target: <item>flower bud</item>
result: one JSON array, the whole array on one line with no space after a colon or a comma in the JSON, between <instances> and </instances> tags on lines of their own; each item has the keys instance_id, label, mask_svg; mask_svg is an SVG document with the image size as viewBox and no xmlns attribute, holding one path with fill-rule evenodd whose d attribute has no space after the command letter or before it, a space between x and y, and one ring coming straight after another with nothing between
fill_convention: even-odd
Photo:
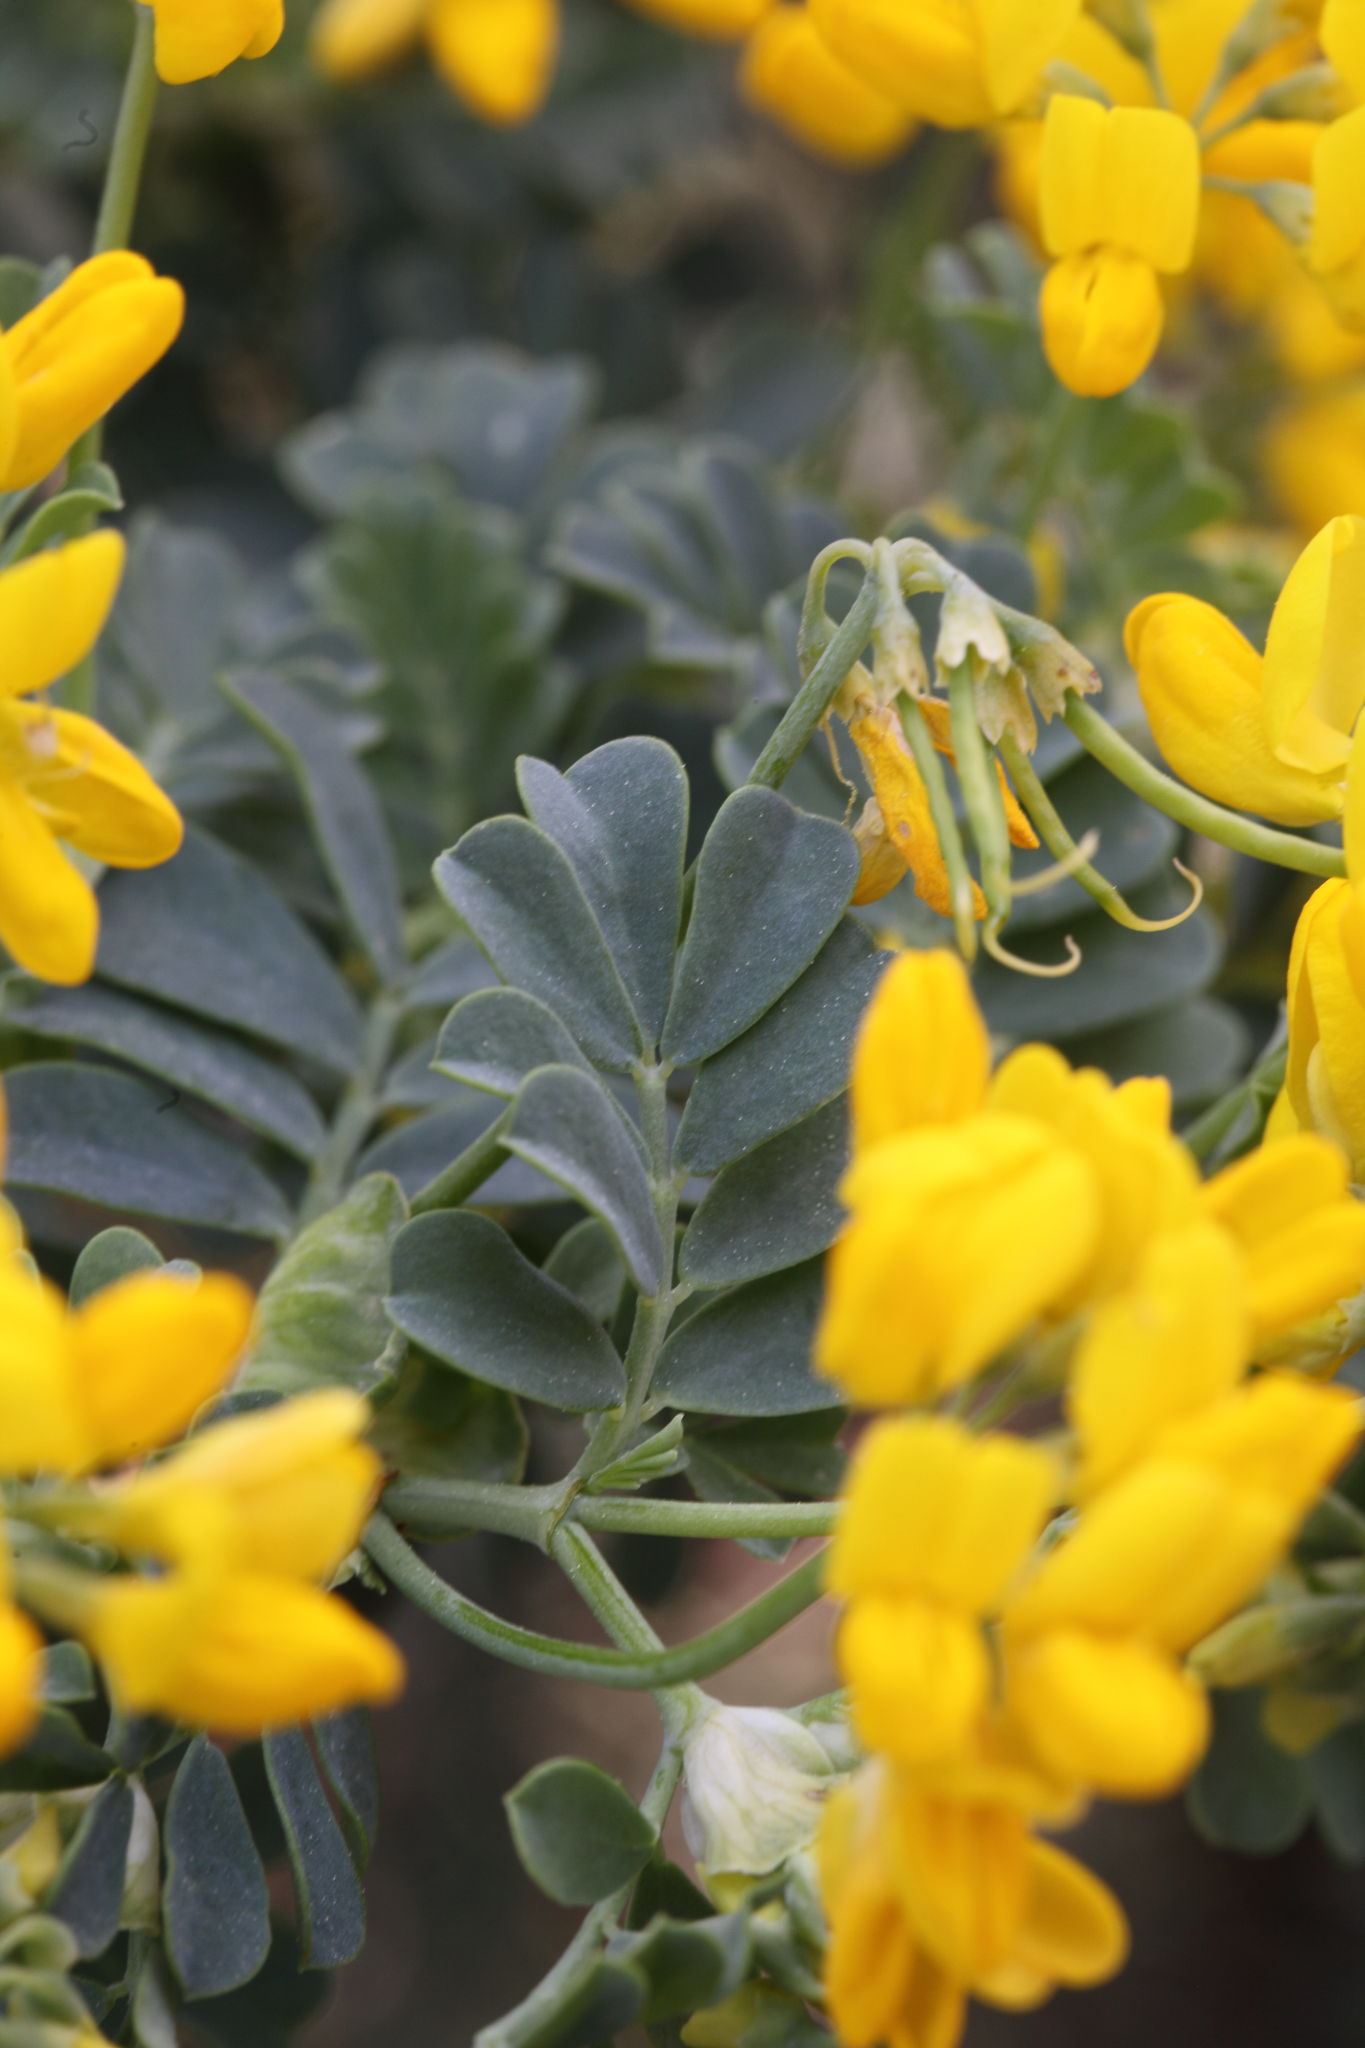
<instances>
[{"instance_id":1,"label":"flower bud","mask_svg":"<svg viewBox=\"0 0 1365 2048\"><path fill-rule=\"evenodd\" d=\"M839 1721L808 1728L788 1713L773 1709L732 1707L710 1702L688 1737L685 1749L684 1829L690 1850L703 1872L763 1875L776 1869L814 1839L826 1798L853 1766L850 1740Z\"/></svg>"}]
</instances>

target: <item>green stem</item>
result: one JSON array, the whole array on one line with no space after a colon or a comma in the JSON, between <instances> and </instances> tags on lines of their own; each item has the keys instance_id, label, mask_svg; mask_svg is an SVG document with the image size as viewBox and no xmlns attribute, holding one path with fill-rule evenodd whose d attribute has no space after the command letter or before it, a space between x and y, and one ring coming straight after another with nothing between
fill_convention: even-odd
<instances>
[{"instance_id":1,"label":"green stem","mask_svg":"<svg viewBox=\"0 0 1365 2048\"><path fill-rule=\"evenodd\" d=\"M828 712L833 697L866 650L881 596L875 579L868 577L841 625L834 634L756 762L748 779L749 785L777 789L786 778Z\"/></svg>"},{"instance_id":2,"label":"green stem","mask_svg":"<svg viewBox=\"0 0 1365 2048\"><path fill-rule=\"evenodd\" d=\"M413 1197L410 1207L412 1216L462 1206L495 1173L508 1156L503 1140L511 1120L510 1107L454 1161Z\"/></svg>"},{"instance_id":3,"label":"green stem","mask_svg":"<svg viewBox=\"0 0 1365 2048\"><path fill-rule=\"evenodd\" d=\"M360 1062L338 1106L325 1145L315 1161L299 1208L299 1227L314 1221L337 1204L356 1155L369 1133L378 1111L380 1094L404 1006L399 996L383 993L374 1000L367 1024Z\"/></svg>"},{"instance_id":4,"label":"green stem","mask_svg":"<svg viewBox=\"0 0 1365 2048\"><path fill-rule=\"evenodd\" d=\"M1067 724L1090 753L1124 785L1170 818L1233 850L1299 872L1321 877L1342 877L1347 872L1344 851L1265 826L1193 792L1151 764L1090 705L1072 695L1064 713Z\"/></svg>"},{"instance_id":5,"label":"green stem","mask_svg":"<svg viewBox=\"0 0 1365 2048\"><path fill-rule=\"evenodd\" d=\"M959 949L969 962L977 953L977 936L972 880L943 768L925 720L914 702L902 699L901 718L907 741L926 790L932 822L948 872L953 921Z\"/></svg>"},{"instance_id":6,"label":"green stem","mask_svg":"<svg viewBox=\"0 0 1365 2048\"><path fill-rule=\"evenodd\" d=\"M1238 1144L1231 1156L1251 1148L1259 1140L1266 1116L1284 1081L1288 1060L1288 1044L1283 1042L1263 1058L1243 1082L1213 1104L1181 1135L1183 1144L1202 1165L1218 1156L1223 1144L1245 1118L1246 1128L1238 1134ZM1230 1163L1226 1157L1219 1164Z\"/></svg>"},{"instance_id":7,"label":"green stem","mask_svg":"<svg viewBox=\"0 0 1365 2048\"><path fill-rule=\"evenodd\" d=\"M522 1628L488 1612L453 1589L420 1559L382 1512L375 1513L365 1532L364 1547L386 1576L428 1616L458 1636L510 1664L545 1676L577 1679L617 1690L654 1690L700 1680L721 1670L783 1628L822 1596L824 1552L818 1552L737 1613L687 1643L650 1653L604 1650Z\"/></svg>"},{"instance_id":8,"label":"green stem","mask_svg":"<svg viewBox=\"0 0 1365 2048\"><path fill-rule=\"evenodd\" d=\"M831 1535L838 1523L839 1503L713 1503L687 1500L599 1497L580 1492L565 1515L562 1485L530 1487L420 1476L398 1478L384 1491L384 1511L400 1525L413 1525L434 1541L480 1529L514 1537L545 1549L560 1520L594 1531L702 1539L759 1537L794 1538Z\"/></svg>"},{"instance_id":9,"label":"green stem","mask_svg":"<svg viewBox=\"0 0 1365 2048\"><path fill-rule=\"evenodd\" d=\"M565 1522L551 1538L550 1554L581 1598L621 1650L655 1656L665 1647L585 1530ZM705 1698L695 1684L683 1683L652 1689L666 1734L675 1740L683 1740Z\"/></svg>"}]
</instances>

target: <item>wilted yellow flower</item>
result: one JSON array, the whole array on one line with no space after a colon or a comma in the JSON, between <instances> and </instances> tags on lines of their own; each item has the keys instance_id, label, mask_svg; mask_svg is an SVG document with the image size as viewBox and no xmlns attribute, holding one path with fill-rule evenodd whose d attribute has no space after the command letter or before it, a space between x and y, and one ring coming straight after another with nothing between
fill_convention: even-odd
<instances>
[{"instance_id":1,"label":"wilted yellow flower","mask_svg":"<svg viewBox=\"0 0 1365 2048\"><path fill-rule=\"evenodd\" d=\"M1005 1616L1007 1707L1045 1768L1118 1797L1161 1796L1187 1777L1207 1742L1208 1712L1203 1690L1178 1657L1255 1593L1288 1545L1303 1515L1360 1436L1359 1403L1346 1391L1273 1372L1165 1427L1148 1457L1088 1505L1074 1530L1046 1555Z\"/></svg>"},{"instance_id":2,"label":"wilted yellow flower","mask_svg":"<svg viewBox=\"0 0 1365 2048\"><path fill-rule=\"evenodd\" d=\"M13 1474L78 1473L148 1454L182 1429L203 1403L223 1387L244 1346L251 1322L252 1296L231 1274L207 1274L196 1280L161 1271L139 1272L98 1292L73 1310L54 1286L14 1262L0 1267L0 1471Z\"/></svg>"},{"instance_id":3,"label":"wilted yellow flower","mask_svg":"<svg viewBox=\"0 0 1365 2048\"><path fill-rule=\"evenodd\" d=\"M812 152L852 168L876 165L896 155L916 132L916 119L834 55L814 25L808 5L770 5L748 38L740 76L747 99L791 132Z\"/></svg>"},{"instance_id":4,"label":"wilted yellow flower","mask_svg":"<svg viewBox=\"0 0 1365 2048\"><path fill-rule=\"evenodd\" d=\"M210 0L151 0L155 21L155 61L159 76L167 83L185 83L217 74L237 59L262 57L277 44L284 27L284 0Z\"/></svg>"},{"instance_id":5,"label":"wilted yellow flower","mask_svg":"<svg viewBox=\"0 0 1365 2048\"><path fill-rule=\"evenodd\" d=\"M1032 1551L1053 1501L1059 1474L1045 1451L1004 1436L977 1438L947 1419L922 1417L877 1424L859 1447L829 1565L828 1590L850 1604L840 1629L839 1662L851 1689L855 1724L863 1744L908 1764L932 1761L960 1753L988 1706L993 1671L981 1624L999 1608Z\"/></svg>"},{"instance_id":6,"label":"wilted yellow flower","mask_svg":"<svg viewBox=\"0 0 1365 2048\"><path fill-rule=\"evenodd\" d=\"M184 294L177 282L157 276L144 258L128 251L112 251L81 264L50 294L0 336L0 491L24 490L49 474L78 439L158 361L175 340L183 321Z\"/></svg>"},{"instance_id":7,"label":"wilted yellow flower","mask_svg":"<svg viewBox=\"0 0 1365 2048\"><path fill-rule=\"evenodd\" d=\"M89 882L65 856L59 842L108 865L137 868L160 864L177 852L183 831L179 814L131 753L88 717L24 700L58 680L89 654L103 628L122 573L124 546L117 534L106 531L36 555L0 573L0 643L7 666L0 689L0 939L21 967L48 981L72 985L87 979L93 966L98 928L97 902Z\"/></svg>"},{"instance_id":8,"label":"wilted yellow flower","mask_svg":"<svg viewBox=\"0 0 1365 2048\"><path fill-rule=\"evenodd\" d=\"M1028 5L1002 6L991 0L810 0L812 19L834 55L911 114L946 127L982 126L1016 109L1034 89L1046 64L1057 56L1081 10L1081 0L1030 0Z\"/></svg>"},{"instance_id":9,"label":"wilted yellow flower","mask_svg":"<svg viewBox=\"0 0 1365 2048\"><path fill-rule=\"evenodd\" d=\"M1217 800L1294 826L1341 816L1351 735L1365 699L1365 661L1359 653L1365 628L1365 519L1346 515L1330 521L1298 558L1275 609L1263 659L1220 612L1181 594L1155 596L1137 607L1127 623L1126 642L1155 738L1169 762L1188 783Z\"/></svg>"},{"instance_id":10,"label":"wilted yellow flower","mask_svg":"<svg viewBox=\"0 0 1365 2048\"><path fill-rule=\"evenodd\" d=\"M1198 143L1193 127L1180 116L1157 108L1104 108L1091 100L1060 93L1048 105L1041 160L1041 222L1044 245L1055 261L1044 283L1041 306L1045 347L1054 372L1070 390L1099 397L1122 390L1147 368L1160 338L1165 315L1158 276L1178 274L1190 267L1198 224L1201 173Z\"/></svg>"}]
</instances>

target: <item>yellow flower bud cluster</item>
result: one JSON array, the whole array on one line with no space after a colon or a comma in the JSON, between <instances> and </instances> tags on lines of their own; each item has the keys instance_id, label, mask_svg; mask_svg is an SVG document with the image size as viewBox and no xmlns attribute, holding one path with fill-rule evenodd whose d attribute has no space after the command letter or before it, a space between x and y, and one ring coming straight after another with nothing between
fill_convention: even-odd
<instances>
[{"instance_id":1,"label":"yellow flower bud cluster","mask_svg":"<svg viewBox=\"0 0 1365 2048\"><path fill-rule=\"evenodd\" d=\"M28 1262L13 1212L0 1206L0 1473L10 1480L44 1482L11 1500L11 1514L70 1539L96 1541L131 1567L106 1574L49 1558L36 1533L17 1570L0 1547L0 1751L22 1743L36 1712L40 1638L15 1594L44 1620L80 1635L100 1659L113 1697L124 1708L241 1734L396 1694L402 1664L388 1640L323 1588L357 1543L382 1478L378 1457L361 1442L369 1417L365 1402L342 1389L318 1393L209 1427L157 1464L141 1464L187 1429L201 1408L225 1390L249 1337L254 1305L248 1289L231 1275L142 1271L110 1285L75 1309ZM95 1488L76 1483L103 1474Z\"/></svg>"},{"instance_id":2,"label":"yellow flower bud cluster","mask_svg":"<svg viewBox=\"0 0 1365 2048\"><path fill-rule=\"evenodd\" d=\"M1361 1406L1351 1393L1257 1361L1321 1361L1324 1325L1365 1283L1365 1209L1352 1198L1341 1152L1314 1131L1280 1136L1204 1184L1173 1132L1164 1082L1113 1084L1042 1046L1022 1046L992 1073L989 1043L959 960L948 952L903 956L888 970L863 1026L852 1077L854 1157L843 1190L850 1220L832 1256L818 1363L857 1404L923 1411L947 1396L954 1411L893 1416L874 1422L856 1456L828 1580L845 1607L838 1648L859 1738L873 1759L831 1803L820 1846L831 1929L826 1986L839 2037L851 2048L897 2039L957 2041L970 1995L1007 2009L1034 2005L1056 1987L1093 1985L1121 1967L1127 1943L1121 1910L1098 1882L1036 1832L1074 1820L1091 1796L1162 1797L1189 1776L1209 1740L1207 1696L1184 1662L1194 1646L1246 1606L1286 1552L1305 1514L1360 1437ZM969 1427L974 1397L984 1418L1007 1395L1062 1396L1066 1432L1040 1443Z\"/></svg>"}]
</instances>

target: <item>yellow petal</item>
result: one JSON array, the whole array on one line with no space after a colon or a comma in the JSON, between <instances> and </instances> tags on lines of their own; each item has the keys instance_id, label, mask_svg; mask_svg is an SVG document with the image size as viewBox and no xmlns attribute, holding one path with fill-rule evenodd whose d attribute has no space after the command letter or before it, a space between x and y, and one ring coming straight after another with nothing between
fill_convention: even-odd
<instances>
[{"instance_id":1,"label":"yellow petal","mask_svg":"<svg viewBox=\"0 0 1365 2048\"><path fill-rule=\"evenodd\" d=\"M1357 100L1365 100L1365 10L1358 0L1325 0L1318 32L1324 53Z\"/></svg>"},{"instance_id":2,"label":"yellow petal","mask_svg":"<svg viewBox=\"0 0 1365 2048\"><path fill-rule=\"evenodd\" d=\"M17 382L8 351L0 338L0 479L6 475L10 466L19 430L19 407Z\"/></svg>"},{"instance_id":3,"label":"yellow petal","mask_svg":"<svg viewBox=\"0 0 1365 2048\"><path fill-rule=\"evenodd\" d=\"M0 647L4 666L0 674L0 695L17 696L45 688L72 670L93 648L106 622L122 576L125 554L122 538L111 530L105 530L33 556L0 573Z\"/></svg>"},{"instance_id":4,"label":"yellow petal","mask_svg":"<svg viewBox=\"0 0 1365 2048\"><path fill-rule=\"evenodd\" d=\"M1122 1909L1108 1888L1081 1864L1049 1842L1033 1839L1029 1851L1029 1883L1023 1918L1017 1935L1014 1961L1051 1982L1084 1989L1108 1980L1125 1965L1129 1948L1128 1928Z\"/></svg>"},{"instance_id":5,"label":"yellow petal","mask_svg":"<svg viewBox=\"0 0 1365 2048\"><path fill-rule=\"evenodd\" d=\"M1251 1352L1251 1327L1246 1303L1243 1262L1228 1235L1206 1223L1155 1240L1128 1289L1095 1312L1074 1357L1068 1394L1068 1408L1081 1439L1083 1458L1079 1486L1087 1494L1107 1485L1148 1450L1165 1424L1230 1392L1240 1381Z\"/></svg>"},{"instance_id":6,"label":"yellow petal","mask_svg":"<svg viewBox=\"0 0 1365 2048\"><path fill-rule=\"evenodd\" d=\"M810 150L838 164L859 168L879 164L898 154L916 131L915 119L833 55L804 8L767 5L767 0L758 0L764 11L753 27L742 61L741 82L748 101L781 123Z\"/></svg>"},{"instance_id":7,"label":"yellow petal","mask_svg":"<svg viewBox=\"0 0 1365 2048\"><path fill-rule=\"evenodd\" d=\"M771 0L627 0L635 11L657 20L670 27L699 36L721 40L738 40L756 26L764 13L771 5Z\"/></svg>"},{"instance_id":8,"label":"yellow petal","mask_svg":"<svg viewBox=\"0 0 1365 2048\"><path fill-rule=\"evenodd\" d=\"M843 1190L854 1215L831 1255L825 1311L816 1344L820 1369L841 1383L855 1401L881 1405L947 1389L971 1377L1045 1313L1079 1277L1093 1251L1100 1222L1094 1182L1082 1160L1024 1119L982 1116L959 1128L919 1130L876 1146L856 1161Z\"/></svg>"},{"instance_id":9,"label":"yellow petal","mask_svg":"<svg viewBox=\"0 0 1365 2048\"><path fill-rule=\"evenodd\" d=\"M1365 661L1360 654L1365 627L1365 519L1344 515L1332 520L1301 554L1282 591L1268 632L1264 673L1264 718L1271 747L1280 760L1315 773L1341 772L1348 760L1351 734L1365 699Z\"/></svg>"},{"instance_id":10,"label":"yellow petal","mask_svg":"<svg viewBox=\"0 0 1365 2048\"><path fill-rule=\"evenodd\" d=\"M909 1778L897 1781L893 1862L899 1889L925 1946L951 1978L967 1983L1006 1964L1012 1954L1027 1895L1029 1834L1024 1817L1001 1805L968 1803L923 1792Z\"/></svg>"},{"instance_id":11,"label":"yellow petal","mask_svg":"<svg viewBox=\"0 0 1365 2048\"><path fill-rule=\"evenodd\" d=\"M429 0L325 0L310 24L309 54L323 75L340 83L368 77L400 60L417 44L427 12Z\"/></svg>"},{"instance_id":12,"label":"yellow petal","mask_svg":"<svg viewBox=\"0 0 1365 2048\"><path fill-rule=\"evenodd\" d=\"M156 65L160 78L170 84L186 83L216 74L241 56L259 56L276 41L283 25L279 0L216 0L208 7L199 0L152 0L156 19Z\"/></svg>"},{"instance_id":13,"label":"yellow petal","mask_svg":"<svg viewBox=\"0 0 1365 2048\"><path fill-rule=\"evenodd\" d=\"M65 1302L47 1280L36 1280L12 1261L0 1268L0 1469L7 1474L68 1473L82 1469L88 1457L88 1438L74 1394Z\"/></svg>"},{"instance_id":14,"label":"yellow petal","mask_svg":"<svg viewBox=\"0 0 1365 2048\"><path fill-rule=\"evenodd\" d=\"M0 1602L0 1755L9 1755L27 1739L37 1719L42 1675L43 1639L25 1614L6 1602Z\"/></svg>"},{"instance_id":15,"label":"yellow petal","mask_svg":"<svg viewBox=\"0 0 1365 2048\"><path fill-rule=\"evenodd\" d=\"M186 1496L218 1494L229 1508L233 1568L319 1580L327 1579L357 1543L383 1474L376 1455L358 1441L370 1418L363 1399L343 1389L328 1389L204 1429L163 1465L125 1490L117 1525L120 1540L131 1550L159 1551L158 1533Z\"/></svg>"},{"instance_id":16,"label":"yellow petal","mask_svg":"<svg viewBox=\"0 0 1365 2048\"><path fill-rule=\"evenodd\" d=\"M185 311L182 287L170 279L147 276L111 282L63 302L56 293L61 316L30 329L21 321L6 339L18 379L19 431L2 481L6 489L24 488L49 474L83 432L101 418L164 355L180 331Z\"/></svg>"},{"instance_id":17,"label":"yellow petal","mask_svg":"<svg viewBox=\"0 0 1365 2048\"><path fill-rule=\"evenodd\" d=\"M1272 751L1262 707L1264 662L1236 627L1212 606L1183 594L1150 597L1129 616L1125 641L1153 733L1165 759L1182 779L1213 800L1292 826L1318 823L1341 813L1340 773L1321 775L1285 763Z\"/></svg>"},{"instance_id":18,"label":"yellow petal","mask_svg":"<svg viewBox=\"0 0 1365 2048\"><path fill-rule=\"evenodd\" d=\"M862 1746L911 1766L959 1753L988 1702L992 1668L978 1622L918 1600L861 1597L846 1614L838 1639L839 1664L852 1693L854 1721Z\"/></svg>"},{"instance_id":19,"label":"yellow petal","mask_svg":"<svg viewBox=\"0 0 1365 2048\"><path fill-rule=\"evenodd\" d=\"M116 1698L127 1711L159 1713L195 1725L246 1737L276 1726L288 1726L361 1703L388 1703L402 1689L404 1664L392 1644L340 1599L290 1579L243 1574L188 1602L176 1579L157 1581L122 1578L106 1581L84 1633L104 1667Z\"/></svg>"},{"instance_id":20,"label":"yellow petal","mask_svg":"<svg viewBox=\"0 0 1365 2048\"><path fill-rule=\"evenodd\" d=\"M1344 816L1344 846L1349 876L1356 890L1365 890L1365 719L1357 722L1348 759Z\"/></svg>"},{"instance_id":21,"label":"yellow petal","mask_svg":"<svg viewBox=\"0 0 1365 2048\"><path fill-rule=\"evenodd\" d=\"M1313 164L1314 209L1312 228L1306 254L1310 267L1326 280L1356 264L1365 245L1365 225L1360 216L1359 195L1365 174L1365 107L1360 107L1326 127L1316 145Z\"/></svg>"},{"instance_id":22,"label":"yellow petal","mask_svg":"<svg viewBox=\"0 0 1365 2048\"><path fill-rule=\"evenodd\" d=\"M1191 1772L1208 1743L1209 1713L1204 1689L1175 1663L1169 1654L1135 1638L1108 1638L1080 1630L1059 1629L1034 1639L1010 1654L1007 1667L1008 1703L1044 1764L1060 1772L1065 1770L1106 1796L1129 1798L1161 1797L1175 1789Z\"/></svg>"},{"instance_id":23,"label":"yellow petal","mask_svg":"<svg viewBox=\"0 0 1365 2048\"><path fill-rule=\"evenodd\" d=\"M1144 258L1108 246L1089 253L1067 257L1054 264L1045 277L1040 304L1045 352L1056 377L1070 390L1082 396L1107 397L1126 389L1145 371L1155 354L1164 325L1164 307L1156 272Z\"/></svg>"},{"instance_id":24,"label":"yellow petal","mask_svg":"<svg viewBox=\"0 0 1365 2048\"><path fill-rule=\"evenodd\" d=\"M1249 1302L1256 1342L1273 1337L1357 1292L1365 1278L1365 1209L1346 1192L1346 1161L1336 1144L1313 1132L1303 1132L1267 1144L1215 1177L1205 1188L1205 1207L1235 1236L1247 1260Z\"/></svg>"},{"instance_id":25,"label":"yellow petal","mask_svg":"<svg viewBox=\"0 0 1365 2048\"><path fill-rule=\"evenodd\" d=\"M183 841L183 823L177 810L133 755L93 720L68 711L37 712L31 713L43 736L53 740L43 766L26 776L30 797L43 806L57 834L69 845L103 864L129 868L151 867L172 858Z\"/></svg>"},{"instance_id":26,"label":"yellow petal","mask_svg":"<svg viewBox=\"0 0 1365 2048\"><path fill-rule=\"evenodd\" d=\"M559 20L556 0L432 0L426 28L434 61L449 85L483 121L515 127L537 114L550 89L558 50Z\"/></svg>"},{"instance_id":27,"label":"yellow petal","mask_svg":"<svg viewBox=\"0 0 1365 2048\"><path fill-rule=\"evenodd\" d=\"M88 1422L96 1462L111 1465L151 1451L181 1431L207 1399L223 1388L247 1340L254 1304L250 1291L234 1275L208 1274L193 1282L160 1271L140 1272L97 1293L72 1315L72 1366L76 1397Z\"/></svg>"},{"instance_id":28,"label":"yellow petal","mask_svg":"<svg viewBox=\"0 0 1365 2048\"><path fill-rule=\"evenodd\" d=\"M860 1029L854 1054L851 1087L854 1151L926 1125L958 1123L982 1107L990 1069L989 1038L960 956L945 949L900 954L883 975Z\"/></svg>"},{"instance_id":29,"label":"yellow petal","mask_svg":"<svg viewBox=\"0 0 1365 2048\"><path fill-rule=\"evenodd\" d=\"M1149 270L1178 274L1191 265L1198 222L1200 167L1198 144L1192 126L1177 114L1153 108L1104 108L1095 100L1056 93L1049 102L1043 136L1040 200L1043 240L1050 255L1069 259L1107 248L1142 261Z\"/></svg>"},{"instance_id":30,"label":"yellow petal","mask_svg":"<svg viewBox=\"0 0 1365 2048\"><path fill-rule=\"evenodd\" d=\"M1043 1527L1059 1481L1055 1463L1043 1449L1000 1434L978 1438L947 1418L915 1417L875 1424L860 1442L849 1479L846 1502L830 1556L828 1586L837 1597L855 1598L874 1593L911 1598L918 1596L970 1615L991 1614L1015 1578Z\"/></svg>"},{"instance_id":31,"label":"yellow petal","mask_svg":"<svg viewBox=\"0 0 1365 2048\"><path fill-rule=\"evenodd\" d=\"M980 42L982 73L990 102L998 115L1015 111L1030 96L1046 65L1059 56L1082 11L1082 0L1031 0L1023 7L1015 0L970 0Z\"/></svg>"},{"instance_id":32,"label":"yellow petal","mask_svg":"<svg viewBox=\"0 0 1365 2048\"><path fill-rule=\"evenodd\" d=\"M988 123L995 112L989 96L975 24L961 0L809 0L813 22L835 56L912 115L946 127L974 127Z\"/></svg>"},{"instance_id":33,"label":"yellow petal","mask_svg":"<svg viewBox=\"0 0 1365 2048\"><path fill-rule=\"evenodd\" d=\"M1220 1474L1236 1491L1262 1493L1283 1505L1297 1522L1359 1442L1363 1411L1360 1399L1345 1387L1319 1385L1287 1372L1264 1372L1229 1399L1176 1422L1166 1433L1162 1446L1163 1456L1188 1460Z\"/></svg>"},{"instance_id":34,"label":"yellow petal","mask_svg":"<svg viewBox=\"0 0 1365 2048\"><path fill-rule=\"evenodd\" d=\"M21 784L0 763L0 941L19 965L42 980L70 986L86 981L93 969L98 930L98 914L94 892L62 852Z\"/></svg>"}]
</instances>

